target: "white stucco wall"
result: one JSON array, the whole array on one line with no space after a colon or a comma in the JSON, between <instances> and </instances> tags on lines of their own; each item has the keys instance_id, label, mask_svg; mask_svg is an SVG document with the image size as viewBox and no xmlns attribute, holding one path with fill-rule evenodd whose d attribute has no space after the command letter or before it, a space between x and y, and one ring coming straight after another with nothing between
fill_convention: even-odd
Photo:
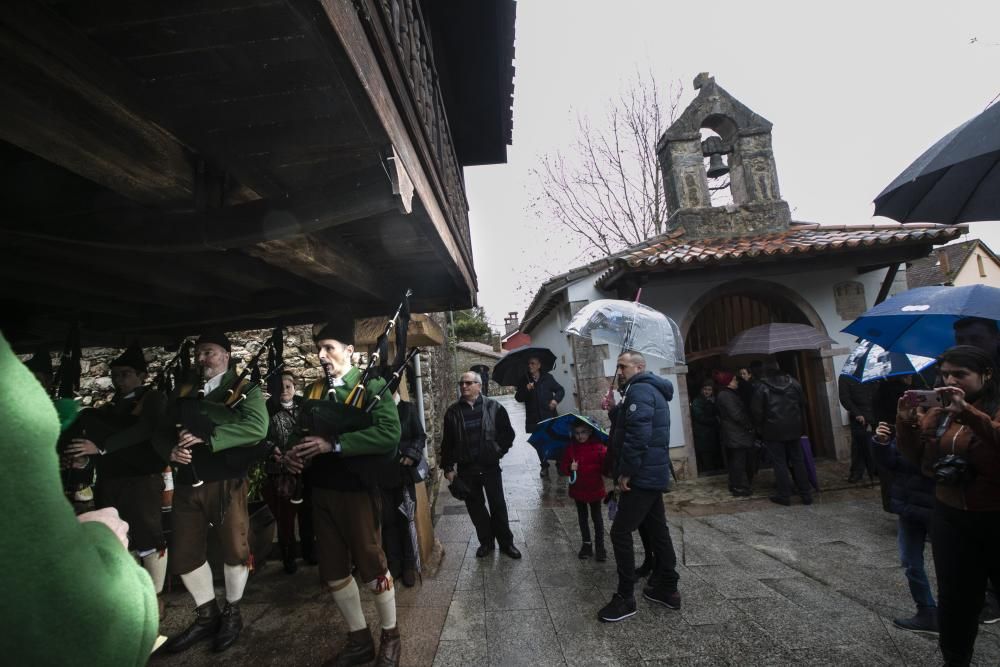
<instances>
[{"instance_id":1,"label":"white stucco wall","mask_svg":"<svg viewBox=\"0 0 1000 667\"><path fill-rule=\"evenodd\" d=\"M984 251L978 247L969 257L962 268L953 280L953 285L960 286L982 284L1000 288L1000 266ZM980 260L986 275L985 277L980 274Z\"/></svg>"},{"instance_id":2,"label":"white stucco wall","mask_svg":"<svg viewBox=\"0 0 1000 667\"><path fill-rule=\"evenodd\" d=\"M849 350L855 346L855 338L839 331L851 321L842 319L835 308L834 285L846 281L855 281L863 284L867 308L872 306L885 274L885 269L859 275L853 267L844 268L820 271L796 271L754 279L775 283L796 293L815 310L825 327L827 334L837 342L832 362L834 371L832 376L826 378L828 395L835 401L837 376ZM573 410L577 407L572 395L576 377L571 373L572 353L564 332L567 302L586 301L611 297L598 291L593 284L598 276L589 276L566 287L561 306L553 310L531 333L534 344L550 348L557 356L556 378L567 389L567 397L560 406L561 411ZM649 284L643 290L641 302L660 311L681 325L696 302L712 289L732 281L715 279L702 282L685 282L681 284ZM671 403L671 447L685 446L684 423L689 417L687 407L676 397ZM608 377L613 376L617 350L611 349L604 369ZM677 390L678 377L660 368L649 368L672 383ZM847 425L847 413L839 409L839 425Z\"/></svg>"}]
</instances>

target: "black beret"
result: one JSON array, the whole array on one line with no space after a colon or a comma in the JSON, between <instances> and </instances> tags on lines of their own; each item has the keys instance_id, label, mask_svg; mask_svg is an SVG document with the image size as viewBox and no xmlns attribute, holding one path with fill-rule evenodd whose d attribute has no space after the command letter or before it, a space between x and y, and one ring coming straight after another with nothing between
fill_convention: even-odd
<instances>
[{"instance_id":1,"label":"black beret","mask_svg":"<svg viewBox=\"0 0 1000 667\"><path fill-rule=\"evenodd\" d=\"M354 318L348 314L344 314L335 318L322 325L316 325L312 328L314 332L313 336L314 342L331 339L336 340L345 346L353 344L355 335L355 326Z\"/></svg>"},{"instance_id":2,"label":"black beret","mask_svg":"<svg viewBox=\"0 0 1000 667\"><path fill-rule=\"evenodd\" d=\"M210 330L203 333L198 339L195 346L208 343L215 344L223 348L227 353L231 352L231 345L230 341L224 332L220 330Z\"/></svg>"},{"instance_id":3,"label":"black beret","mask_svg":"<svg viewBox=\"0 0 1000 667\"><path fill-rule=\"evenodd\" d=\"M123 366L130 367L138 373L143 373L147 372L147 366L144 354L141 347L134 343L126 348L120 356L110 363L110 367Z\"/></svg>"}]
</instances>

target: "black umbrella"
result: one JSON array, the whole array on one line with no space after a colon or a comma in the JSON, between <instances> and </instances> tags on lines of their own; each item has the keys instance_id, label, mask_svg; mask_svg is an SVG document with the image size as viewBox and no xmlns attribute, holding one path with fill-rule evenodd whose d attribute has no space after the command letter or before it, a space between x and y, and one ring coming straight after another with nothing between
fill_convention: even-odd
<instances>
[{"instance_id":1,"label":"black umbrella","mask_svg":"<svg viewBox=\"0 0 1000 667\"><path fill-rule=\"evenodd\" d=\"M493 381L502 386L515 386L526 378L528 374L528 359L537 357L541 363L541 371L551 371L555 364L556 358L553 352L547 348L542 347L522 346L508 352L498 361L493 370Z\"/></svg>"},{"instance_id":2,"label":"black umbrella","mask_svg":"<svg viewBox=\"0 0 1000 667\"><path fill-rule=\"evenodd\" d=\"M932 222L950 224L1000 219L1000 104L993 104L982 113L957 128L936 143L905 170L875 199L875 215L889 217L901 222Z\"/></svg>"}]
</instances>

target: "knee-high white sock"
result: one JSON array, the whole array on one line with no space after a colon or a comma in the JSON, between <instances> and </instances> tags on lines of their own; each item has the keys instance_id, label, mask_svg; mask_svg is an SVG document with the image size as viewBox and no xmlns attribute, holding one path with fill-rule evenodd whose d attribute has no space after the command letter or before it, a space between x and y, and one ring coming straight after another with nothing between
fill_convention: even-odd
<instances>
[{"instance_id":1,"label":"knee-high white sock","mask_svg":"<svg viewBox=\"0 0 1000 667\"><path fill-rule=\"evenodd\" d=\"M367 584L374 592L374 599L375 605L380 617L383 629L393 629L396 625L396 615L395 594L394 590L393 579L390 573L387 570L384 575Z\"/></svg>"},{"instance_id":2,"label":"knee-high white sock","mask_svg":"<svg viewBox=\"0 0 1000 667\"><path fill-rule=\"evenodd\" d=\"M360 594L357 584L353 577L349 577L348 580L341 580L328 582L335 602L351 632L358 631L367 627L367 623L364 617L364 613L361 605Z\"/></svg>"},{"instance_id":3,"label":"knee-high white sock","mask_svg":"<svg viewBox=\"0 0 1000 667\"><path fill-rule=\"evenodd\" d=\"M224 573L226 596L227 602L235 604L242 599L244 591L249 575L249 568L245 565L232 565L224 564Z\"/></svg>"},{"instance_id":4,"label":"knee-high white sock","mask_svg":"<svg viewBox=\"0 0 1000 667\"><path fill-rule=\"evenodd\" d=\"M200 566L190 572L180 575L185 586L194 599L196 606L200 606L215 599L215 592L212 579L212 574L211 569L207 561Z\"/></svg>"},{"instance_id":5,"label":"knee-high white sock","mask_svg":"<svg viewBox=\"0 0 1000 667\"><path fill-rule=\"evenodd\" d=\"M161 554L155 551L147 555L142 558L142 564L145 570L149 573L154 584L155 592L159 595L163 590L166 575L167 559L167 552L166 550Z\"/></svg>"}]
</instances>

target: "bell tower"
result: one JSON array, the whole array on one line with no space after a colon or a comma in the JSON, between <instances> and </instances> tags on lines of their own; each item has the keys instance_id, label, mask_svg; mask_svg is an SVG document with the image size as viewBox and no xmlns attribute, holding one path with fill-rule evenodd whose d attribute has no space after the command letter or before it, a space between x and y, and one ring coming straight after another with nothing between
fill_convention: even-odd
<instances>
[{"instance_id":1,"label":"bell tower","mask_svg":"<svg viewBox=\"0 0 1000 667\"><path fill-rule=\"evenodd\" d=\"M716 83L708 73L701 73L694 79L694 88L700 92L657 142L657 153L663 175L668 213L667 230L675 232L683 229L686 238L743 236L788 230L791 220L789 205L781 199L771 141L771 123L749 109ZM732 202L722 206L712 206L709 176L716 178L728 174ZM702 137L702 129L712 130L717 136ZM711 160L706 170L705 158Z\"/></svg>"}]
</instances>

